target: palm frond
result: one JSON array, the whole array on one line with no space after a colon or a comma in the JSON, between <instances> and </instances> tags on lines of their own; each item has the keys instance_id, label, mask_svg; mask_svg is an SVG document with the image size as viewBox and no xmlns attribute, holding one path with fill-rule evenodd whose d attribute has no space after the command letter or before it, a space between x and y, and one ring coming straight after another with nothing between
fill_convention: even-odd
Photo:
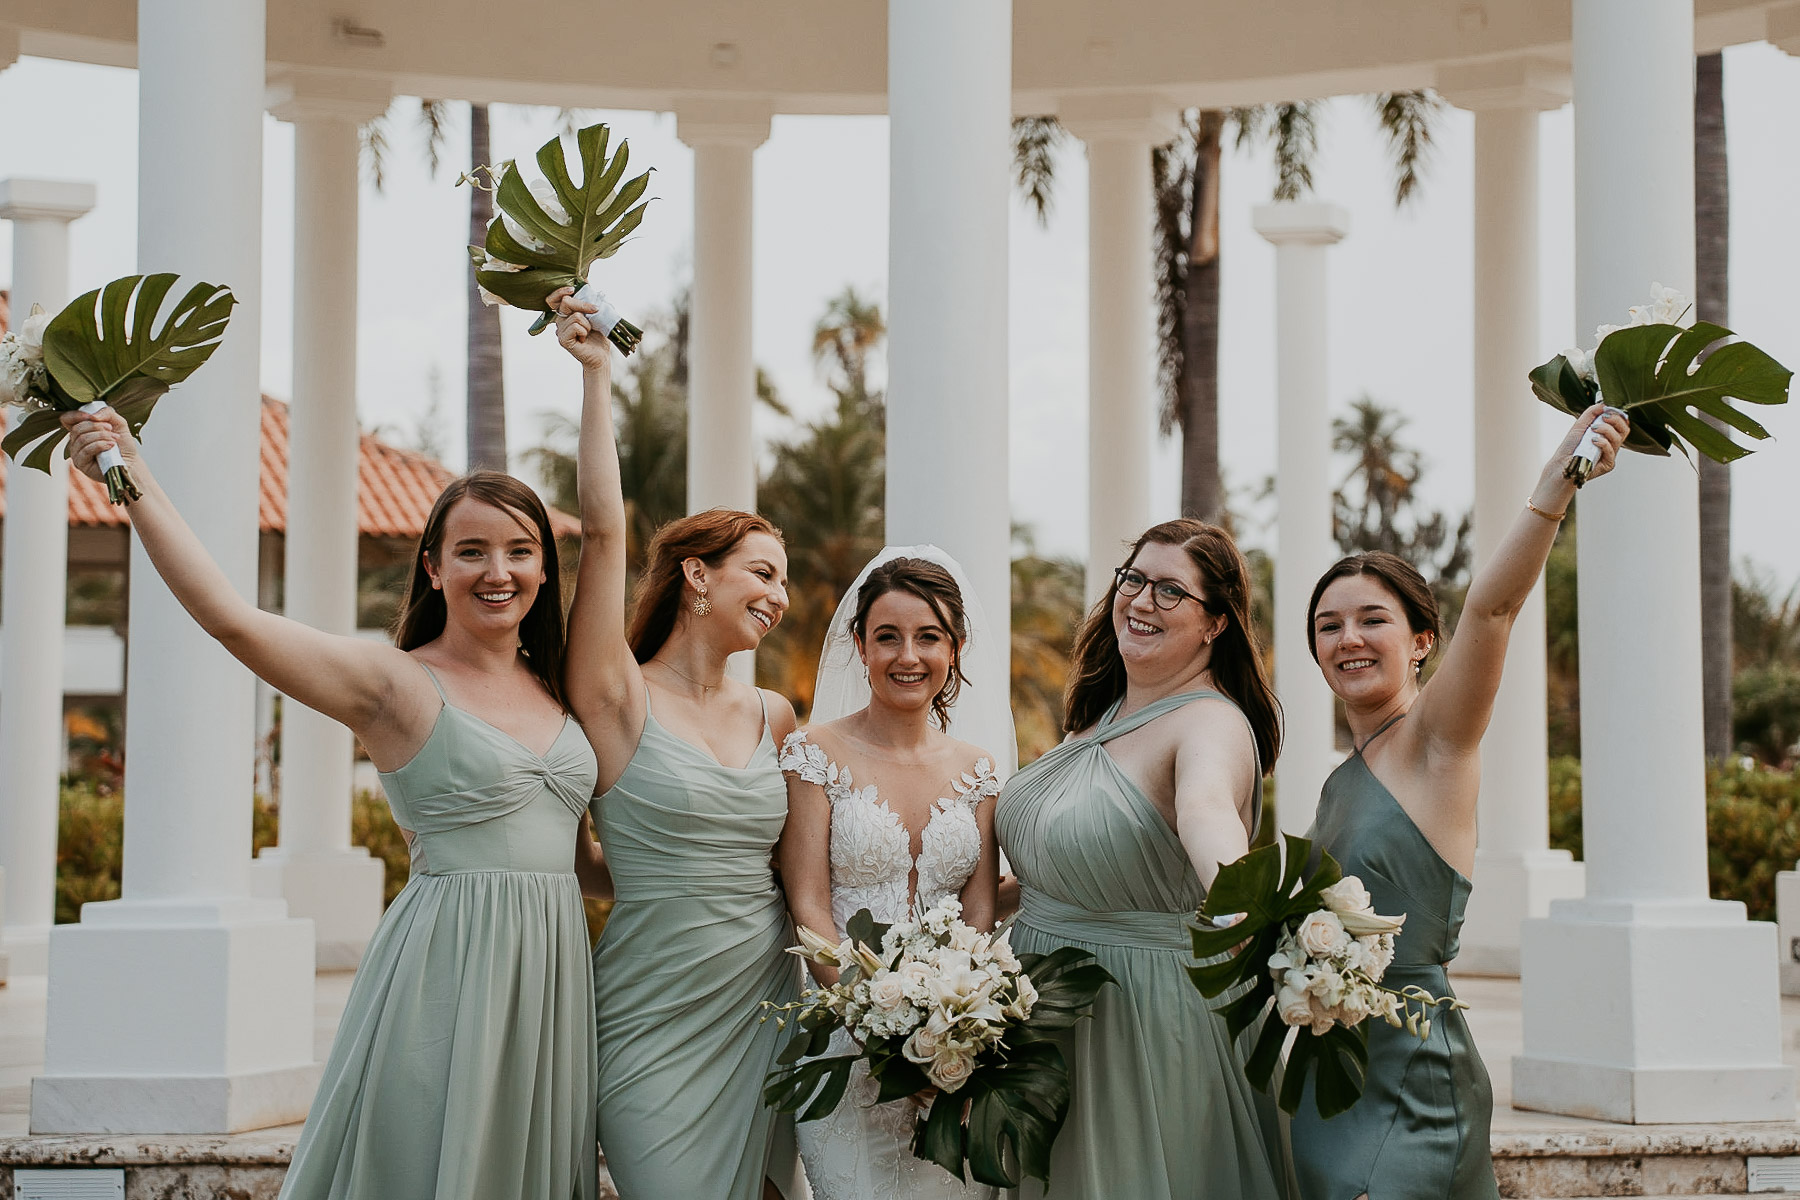
<instances>
[{"instance_id":1,"label":"palm frond","mask_svg":"<svg viewBox=\"0 0 1800 1200\"><path fill-rule=\"evenodd\" d=\"M385 187L385 169L390 146L388 136L387 114L383 113L365 122L359 128L360 153L362 162L376 191L381 193Z\"/></svg>"},{"instance_id":2,"label":"palm frond","mask_svg":"<svg viewBox=\"0 0 1800 1200\"><path fill-rule=\"evenodd\" d=\"M1274 151L1277 179L1272 198L1278 201L1298 200L1313 188L1312 167L1318 154L1318 103L1313 101L1295 101L1226 109L1226 121L1235 126L1234 146L1240 150L1248 150L1267 142Z\"/></svg>"},{"instance_id":3,"label":"palm frond","mask_svg":"<svg viewBox=\"0 0 1800 1200\"><path fill-rule=\"evenodd\" d=\"M447 144L449 112L448 101L421 98L417 121L425 134L425 148L427 161L431 174L435 178L442 162Z\"/></svg>"},{"instance_id":4,"label":"palm frond","mask_svg":"<svg viewBox=\"0 0 1800 1200\"><path fill-rule=\"evenodd\" d=\"M1053 203L1053 188L1055 171L1054 152L1066 133L1056 116L1028 116L1015 118L1012 126L1014 167L1016 182L1024 199L1035 211L1041 225L1047 226Z\"/></svg>"},{"instance_id":5,"label":"palm frond","mask_svg":"<svg viewBox=\"0 0 1800 1200\"><path fill-rule=\"evenodd\" d=\"M1446 103L1434 90L1425 90L1376 94L1372 100L1381 130L1386 138L1395 173L1395 207L1404 206L1415 194L1433 149L1436 127Z\"/></svg>"},{"instance_id":6,"label":"palm frond","mask_svg":"<svg viewBox=\"0 0 1800 1200\"><path fill-rule=\"evenodd\" d=\"M576 133L583 125L590 110L579 108L561 107L557 109L556 124L559 136L570 136Z\"/></svg>"}]
</instances>

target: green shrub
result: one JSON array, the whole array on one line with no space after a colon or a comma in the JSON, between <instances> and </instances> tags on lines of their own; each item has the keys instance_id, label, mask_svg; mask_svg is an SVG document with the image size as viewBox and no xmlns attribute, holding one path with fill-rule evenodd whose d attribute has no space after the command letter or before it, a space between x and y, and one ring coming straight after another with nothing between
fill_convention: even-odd
<instances>
[{"instance_id":1,"label":"green shrub","mask_svg":"<svg viewBox=\"0 0 1800 1200\"><path fill-rule=\"evenodd\" d=\"M1709 877L1712 897L1744 902L1751 920L1775 920L1774 878L1778 872L1793 869L1800 856L1800 770L1784 771L1742 761L1710 766L1707 772L1707 816ZM1581 783L1579 759L1561 757L1550 760L1550 843L1581 858L1582 846L1580 822Z\"/></svg>"},{"instance_id":2,"label":"green shrub","mask_svg":"<svg viewBox=\"0 0 1800 1200\"><path fill-rule=\"evenodd\" d=\"M1742 751L1769 765L1785 765L1792 761L1796 745L1800 740L1800 670L1781 661L1738 670L1733 683L1733 732L1735 741Z\"/></svg>"}]
</instances>

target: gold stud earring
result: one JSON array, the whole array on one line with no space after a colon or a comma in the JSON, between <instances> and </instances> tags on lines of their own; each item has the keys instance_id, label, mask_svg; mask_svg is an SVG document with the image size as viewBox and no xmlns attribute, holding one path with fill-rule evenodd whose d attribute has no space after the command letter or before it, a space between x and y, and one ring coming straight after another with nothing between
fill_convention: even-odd
<instances>
[{"instance_id":1,"label":"gold stud earring","mask_svg":"<svg viewBox=\"0 0 1800 1200\"><path fill-rule=\"evenodd\" d=\"M694 615L703 617L711 614L712 608L708 600L704 586L697 588L698 593L692 605L692 611Z\"/></svg>"}]
</instances>

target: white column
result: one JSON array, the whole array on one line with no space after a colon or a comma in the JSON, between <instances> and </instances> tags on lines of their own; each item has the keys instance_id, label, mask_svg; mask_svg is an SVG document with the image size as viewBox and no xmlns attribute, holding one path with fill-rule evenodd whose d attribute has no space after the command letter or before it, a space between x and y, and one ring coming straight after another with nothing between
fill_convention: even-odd
<instances>
[{"instance_id":1,"label":"white column","mask_svg":"<svg viewBox=\"0 0 1800 1200\"><path fill-rule=\"evenodd\" d=\"M1561 106L1569 100L1568 70L1530 58L1489 62L1440 73L1438 88L1453 104L1475 111L1474 268L1478 318L1473 347L1475 428L1474 527L1477 571L1488 562L1534 487L1543 462L1538 436L1539 409L1530 402L1524 376L1547 356L1538 334L1538 124L1540 111ZM1583 868L1565 851L1548 849L1545 614L1541 579L1516 620L1493 716L1482 746L1482 771L1475 886L1462 932L1458 970L1511 976L1518 974L1521 921L1547 915L1551 900L1583 895Z\"/></svg>"},{"instance_id":2,"label":"white column","mask_svg":"<svg viewBox=\"0 0 1800 1200\"><path fill-rule=\"evenodd\" d=\"M1742 904L1709 900L1702 740L1696 485L1693 471L1683 460L1626 455L1617 473L1582 496L1578 549L1587 899L1552 902L1549 917L1526 922L1522 952L1524 1053L1513 1062L1514 1106L1629 1123L1794 1119L1792 1071L1783 1066L1773 925L1746 921ZM1573 0L1572 31L1575 118L1577 327L1616 321L1656 280L1692 293L1694 278L1692 121L1694 53L1693 0Z\"/></svg>"},{"instance_id":3,"label":"white column","mask_svg":"<svg viewBox=\"0 0 1800 1200\"><path fill-rule=\"evenodd\" d=\"M44 1076L33 1080L31 1127L34 1132L226 1132L296 1121L304 1115L319 1073L313 1058L313 955L311 922L288 918L283 902L250 897L252 677L193 623L134 545L131 595L122 899L84 906L81 922L52 932ZM145 444L163 486L241 595L254 597L257 538L262 140L265 35L263 6L230 0L139 0L139 266L232 285L239 301L227 334L212 360L159 409Z\"/></svg>"},{"instance_id":4,"label":"white column","mask_svg":"<svg viewBox=\"0 0 1800 1200\"><path fill-rule=\"evenodd\" d=\"M1152 280L1154 203L1150 165L1150 148L1171 138L1177 126L1172 108L1150 97L1107 96L1070 98L1061 105L1060 119L1087 147L1089 166L1089 425L1088 430L1089 510L1086 591L1090 605L1104 595L1126 549L1151 524L1150 467L1156 429L1154 284Z\"/></svg>"},{"instance_id":5,"label":"white column","mask_svg":"<svg viewBox=\"0 0 1800 1200\"><path fill-rule=\"evenodd\" d=\"M888 5L888 99L890 148L888 401L886 459L886 540L891 544L936 543L964 565L995 629L1009 628L1010 601L1008 455L1008 267L1012 17L1010 0L912 0ZM1009 645L1001 646L1001 664L1010 662Z\"/></svg>"},{"instance_id":6,"label":"white column","mask_svg":"<svg viewBox=\"0 0 1800 1200\"><path fill-rule=\"evenodd\" d=\"M1333 698L1311 654L1305 627L1311 589L1337 556L1331 525L1331 434L1328 407L1327 336L1328 326L1327 249L1348 233L1349 212L1331 203L1287 202L1261 205L1253 212L1256 231L1276 246L1277 362L1277 553L1275 567L1275 686L1284 710L1284 738L1275 774L1279 823L1283 831L1301 835L1310 827L1323 783L1336 764Z\"/></svg>"},{"instance_id":7,"label":"white column","mask_svg":"<svg viewBox=\"0 0 1800 1200\"><path fill-rule=\"evenodd\" d=\"M6 980L8 967L20 974L42 975L47 970L49 930L53 925L60 775L63 767L63 651L68 513L66 460L56 453L49 476L9 461L6 465L7 501L0 636L0 870L5 884L0 896L0 981ZM93 208L96 192L92 184L14 178L0 181L0 219L13 222L13 273L10 301L12 326L17 329L37 303L53 314L70 300L68 239L70 223Z\"/></svg>"},{"instance_id":8,"label":"white column","mask_svg":"<svg viewBox=\"0 0 1800 1200\"><path fill-rule=\"evenodd\" d=\"M356 371L359 124L386 111L391 96L387 84L352 79L291 77L272 88L270 111L295 125L294 376L290 409L284 611L286 615L322 630L347 636L355 634L358 462ZM350 842L353 742L349 729L289 698L282 705L279 845L265 850L252 866L252 893L286 900L290 914L313 920L319 969L355 967L382 914L384 863Z\"/></svg>"}]
</instances>

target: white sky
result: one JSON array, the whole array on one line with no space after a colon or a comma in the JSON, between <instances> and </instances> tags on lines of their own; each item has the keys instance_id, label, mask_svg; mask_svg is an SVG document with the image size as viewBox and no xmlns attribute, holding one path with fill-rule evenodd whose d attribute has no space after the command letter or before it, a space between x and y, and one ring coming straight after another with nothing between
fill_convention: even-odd
<instances>
[{"instance_id":1,"label":"white sky","mask_svg":"<svg viewBox=\"0 0 1800 1200\"><path fill-rule=\"evenodd\" d=\"M1475 305L1472 275L1472 118L1450 111L1420 198L1403 213L1391 206L1390 170L1364 100L1332 101L1323 124L1315 196L1349 208L1353 227L1331 257L1330 401L1337 411L1365 392L1405 413L1431 467L1423 489L1433 503L1460 512L1471 500L1470 356ZM778 117L756 158L754 355L799 413L818 412L830 398L810 358L811 331L827 299L849 284L885 300L887 144L885 117ZM461 459L467 194L453 187L455 166L430 177L410 105L395 109L385 192L362 186L358 371L361 420L411 438L438 384L451 465ZM1032 524L1041 550L1082 556L1085 536L1086 312L1086 170L1079 144L1066 144L1058 163L1057 207L1047 230L1015 203L1011 240L1011 471L1014 518ZM135 268L136 118L135 72L26 58L0 74L0 112L32 116L0 123L0 175L94 181L99 206L72 228L72 288L78 293ZM1800 363L1800 232L1791 201L1800 188L1792 112L1800 111L1800 63L1763 43L1726 51L1726 96L1732 175L1732 326L1788 364ZM1250 230L1250 212L1273 183L1268 156L1228 153L1225 171L1221 435L1229 483L1250 486L1273 470L1274 250ZM604 286L629 315L660 308L690 275L692 158L667 114L599 113L631 141L634 164L655 165L654 204L636 239L604 266ZM1800 413L1786 408L1765 418L1777 439L1734 469L1734 549L1790 582L1800 575L1800 542L1791 529L1800 489ZM291 383L293 156L291 126L265 120L263 388L285 399ZM1573 343L1571 119L1567 108L1541 118L1541 348L1545 357ZM528 339L526 315L505 310L509 434L514 453L537 442L544 412L576 412L579 380L548 338ZM495 108L493 157L528 157L555 129L551 109ZM1161 445L1153 481L1159 518L1178 508L1178 446ZM466 124L459 106L448 152L454 164L467 157ZM784 437L786 423L759 408L758 437ZM1541 409L1546 454L1563 427L1555 413ZM11 237L0 237L0 280L11 279ZM1519 403L1534 404L1522 379Z\"/></svg>"}]
</instances>

